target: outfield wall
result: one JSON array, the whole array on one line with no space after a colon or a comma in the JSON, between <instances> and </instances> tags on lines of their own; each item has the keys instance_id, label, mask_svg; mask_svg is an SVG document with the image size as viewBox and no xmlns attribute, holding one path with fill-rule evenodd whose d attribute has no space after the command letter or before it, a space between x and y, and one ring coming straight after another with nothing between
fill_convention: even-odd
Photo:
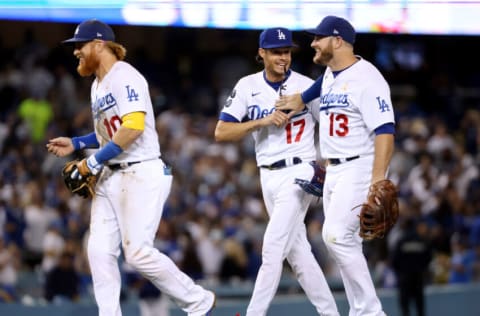
<instances>
[{"instance_id":1,"label":"outfield wall","mask_svg":"<svg viewBox=\"0 0 480 316\"><path fill-rule=\"evenodd\" d=\"M427 316L480 316L480 283L455 286L431 286L426 289ZM0 316L97 316L97 310L93 302L75 304L65 303L61 305L28 306L19 304L0 304ZM304 295L283 295L275 298L268 315L277 316L312 316L316 315L315 311ZM219 299L214 316L234 316L238 313L244 316L248 299ZM378 292L385 310L388 316L401 316L398 309L396 291L380 289ZM141 316L137 302L132 301L122 306L123 316ZM345 294L334 294L342 316L348 315L348 305ZM169 316L183 316L186 314L170 303ZM154 315L158 316L168 316L166 315Z\"/></svg>"}]
</instances>

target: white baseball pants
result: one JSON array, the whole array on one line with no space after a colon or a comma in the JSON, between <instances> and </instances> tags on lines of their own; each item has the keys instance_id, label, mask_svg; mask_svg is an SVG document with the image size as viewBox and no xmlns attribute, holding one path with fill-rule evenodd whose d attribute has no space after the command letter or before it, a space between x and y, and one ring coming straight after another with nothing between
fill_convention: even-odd
<instances>
[{"instance_id":1,"label":"white baseball pants","mask_svg":"<svg viewBox=\"0 0 480 316\"><path fill-rule=\"evenodd\" d=\"M265 205L270 218L264 236L262 251L262 264L257 276L253 293L248 307L246 316L264 316L277 290L281 276L284 260L287 259L304 291L321 316L335 316L339 315L334 299L323 273L311 250L307 237L304 221L307 210L313 196L305 193L294 181L296 177L304 179L311 179L314 171L312 166L307 163L297 165L277 170L260 169L260 177Z\"/></svg>"},{"instance_id":2,"label":"white baseball pants","mask_svg":"<svg viewBox=\"0 0 480 316\"><path fill-rule=\"evenodd\" d=\"M97 185L97 193L92 202L92 208L89 239L87 252L93 280L94 295L99 309L99 316L121 316L119 300L121 283L120 273L117 259L120 254L121 243L126 261L149 280L165 294L169 296L190 316L197 316L204 315L213 304L214 294L195 284L192 279L178 269L171 259L153 247L153 240L162 216L163 207L171 188L172 176L164 174L164 163L159 159L135 164L126 169L115 171L105 168Z\"/></svg>"},{"instance_id":3,"label":"white baseball pants","mask_svg":"<svg viewBox=\"0 0 480 316\"><path fill-rule=\"evenodd\" d=\"M360 205L365 202L370 184L373 161L373 156L366 156L334 166L327 166L327 171L323 199L325 218L322 234L327 248L339 267L350 308L348 316L380 316L384 315L380 301L377 297L372 279L370 275L366 260L363 254L362 240L359 234L359 221Z\"/></svg>"}]
</instances>

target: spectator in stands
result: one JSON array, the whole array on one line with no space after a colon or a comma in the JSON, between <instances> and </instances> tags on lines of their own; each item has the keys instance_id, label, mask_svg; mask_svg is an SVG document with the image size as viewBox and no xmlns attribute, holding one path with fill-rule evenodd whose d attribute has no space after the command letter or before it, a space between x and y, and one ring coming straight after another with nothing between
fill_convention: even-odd
<instances>
[{"instance_id":1,"label":"spectator in stands","mask_svg":"<svg viewBox=\"0 0 480 316\"><path fill-rule=\"evenodd\" d=\"M40 98L32 96L23 100L19 105L18 114L25 124L30 134L30 138L34 143L38 143L45 140L46 130L47 132L48 125L53 119L53 113L52 104L45 98Z\"/></svg>"},{"instance_id":2,"label":"spectator in stands","mask_svg":"<svg viewBox=\"0 0 480 316\"><path fill-rule=\"evenodd\" d=\"M243 280L246 278L247 270L248 259L245 250L241 244L234 238L230 237L223 241L223 246L225 255L221 263L220 271L219 275L221 281L226 282L238 280Z\"/></svg>"},{"instance_id":3,"label":"spectator in stands","mask_svg":"<svg viewBox=\"0 0 480 316\"><path fill-rule=\"evenodd\" d=\"M429 264L432 258L432 249L428 239L428 229L425 223L416 223L415 219L411 218L407 218L403 224L403 234L398 241L394 249L391 257L391 261L395 272L398 285L398 293L399 301L402 313L402 316L409 316L410 302L413 300L415 304L417 316L426 316L425 309L424 288L427 281L427 273Z\"/></svg>"},{"instance_id":4,"label":"spectator in stands","mask_svg":"<svg viewBox=\"0 0 480 316\"><path fill-rule=\"evenodd\" d=\"M43 241L49 226L51 222L58 218L54 210L46 205L43 195L44 193L39 183L31 182L24 188L25 200L25 222L26 220L24 258L31 269L34 268L41 263L43 255Z\"/></svg>"},{"instance_id":5,"label":"spectator in stands","mask_svg":"<svg viewBox=\"0 0 480 316\"><path fill-rule=\"evenodd\" d=\"M20 253L17 247L14 243L6 244L2 236L0 236L0 302L11 302L17 300L17 294L16 287L18 276L18 272L20 268L21 264L21 260Z\"/></svg>"},{"instance_id":6,"label":"spectator in stands","mask_svg":"<svg viewBox=\"0 0 480 316\"><path fill-rule=\"evenodd\" d=\"M42 259L41 268L43 273L47 273L56 266L59 259L64 249L65 245L65 239L62 233L64 229L62 223L58 220L54 220L56 221L51 222L43 240L43 255Z\"/></svg>"},{"instance_id":7,"label":"spectator in stands","mask_svg":"<svg viewBox=\"0 0 480 316\"><path fill-rule=\"evenodd\" d=\"M421 206L421 211L423 215L427 215L437 209L439 202L440 193L445 188L448 183L448 177L444 174L434 165L433 156L425 151L418 154L418 164L412 168L408 176L408 186L410 187L413 198L419 202Z\"/></svg>"},{"instance_id":8,"label":"spectator in stands","mask_svg":"<svg viewBox=\"0 0 480 316\"><path fill-rule=\"evenodd\" d=\"M452 253L449 279L449 283L467 283L473 281L473 268L475 257L475 253L469 246L467 238L458 233L453 235L451 240L452 244Z\"/></svg>"},{"instance_id":9,"label":"spectator in stands","mask_svg":"<svg viewBox=\"0 0 480 316\"><path fill-rule=\"evenodd\" d=\"M47 273L44 291L45 299L50 302L62 302L62 300L75 301L79 300L79 276L74 267L74 254L67 252L63 252L61 255L57 264L52 270Z\"/></svg>"}]
</instances>

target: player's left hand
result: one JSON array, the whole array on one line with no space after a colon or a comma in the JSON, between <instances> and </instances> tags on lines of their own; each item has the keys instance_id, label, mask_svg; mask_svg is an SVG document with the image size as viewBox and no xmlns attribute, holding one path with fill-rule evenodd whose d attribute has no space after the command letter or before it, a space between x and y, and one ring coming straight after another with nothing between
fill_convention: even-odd
<instances>
[{"instance_id":1,"label":"player's left hand","mask_svg":"<svg viewBox=\"0 0 480 316\"><path fill-rule=\"evenodd\" d=\"M97 177L89 172L82 175L79 170L79 166L81 166L83 162L78 162L78 159L73 161L67 162L62 170L62 175L64 182L66 186L71 192L80 196L84 198L93 197L95 194L95 188Z\"/></svg>"},{"instance_id":2,"label":"player's left hand","mask_svg":"<svg viewBox=\"0 0 480 316\"><path fill-rule=\"evenodd\" d=\"M81 176L85 176L89 174L96 175L103 169L103 164L99 164L96 160L94 155L92 155L87 159L83 159L77 164L78 172L79 172Z\"/></svg>"},{"instance_id":3,"label":"player's left hand","mask_svg":"<svg viewBox=\"0 0 480 316\"><path fill-rule=\"evenodd\" d=\"M309 180L295 178L294 183L299 185L304 191L317 197L323 197L323 189L326 173L326 171L324 167L315 162L311 163L314 169L314 173L313 177Z\"/></svg>"},{"instance_id":4,"label":"player's left hand","mask_svg":"<svg viewBox=\"0 0 480 316\"><path fill-rule=\"evenodd\" d=\"M383 238L395 224L399 215L399 209L396 186L389 179L383 179L385 180L378 181L371 185L366 202L362 204L359 216L360 222L360 236L366 240L371 240L377 238Z\"/></svg>"}]
</instances>

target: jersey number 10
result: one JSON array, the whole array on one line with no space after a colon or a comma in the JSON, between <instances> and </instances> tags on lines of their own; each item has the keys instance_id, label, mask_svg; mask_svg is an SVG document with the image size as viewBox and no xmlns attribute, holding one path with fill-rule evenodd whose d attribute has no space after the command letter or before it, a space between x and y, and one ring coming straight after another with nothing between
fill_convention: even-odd
<instances>
[{"instance_id":1,"label":"jersey number 10","mask_svg":"<svg viewBox=\"0 0 480 316\"><path fill-rule=\"evenodd\" d=\"M304 131L305 125L305 118L300 120L289 123L285 126L286 134L286 138L287 144L291 144L293 142L299 142ZM293 127L298 127L298 130L295 136L293 138L292 131Z\"/></svg>"},{"instance_id":2,"label":"jersey number 10","mask_svg":"<svg viewBox=\"0 0 480 316\"><path fill-rule=\"evenodd\" d=\"M120 126L122 122L120 118L116 115L113 115L109 121L106 117L103 121L104 126L105 126L109 137L110 137L111 140L114 134L117 130L117 125Z\"/></svg>"}]
</instances>

